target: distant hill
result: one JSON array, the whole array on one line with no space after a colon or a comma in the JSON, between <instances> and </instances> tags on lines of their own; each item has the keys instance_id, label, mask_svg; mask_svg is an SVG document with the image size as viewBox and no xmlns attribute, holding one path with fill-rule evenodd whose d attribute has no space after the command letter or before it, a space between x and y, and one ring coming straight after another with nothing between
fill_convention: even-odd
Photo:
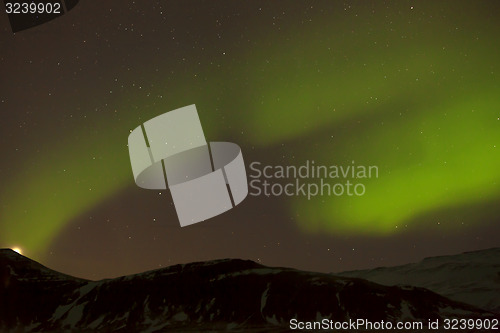
<instances>
[{"instance_id":1,"label":"distant hill","mask_svg":"<svg viewBox=\"0 0 500 333\"><path fill-rule=\"evenodd\" d=\"M478 308L451 300L426 289L414 287L388 287L361 279L301 271L285 268L269 268L250 261L230 259L186 264L108 280L90 281L71 277L51 270L10 250L0 250L0 332L179 332L224 331L277 332L288 331L289 319L296 318L301 321L320 320L326 318L338 321L361 318L373 321L405 321L452 318L494 318L494 314Z\"/></svg>"},{"instance_id":2,"label":"distant hill","mask_svg":"<svg viewBox=\"0 0 500 333\"><path fill-rule=\"evenodd\" d=\"M338 273L333 273L338 276L363 278L377 283L389 286L396 285L409 285L426 288L454 300L464 302L488 310L500 313L500 247L490 249L464 253L457 255L443 256L427 258L419 262L395 267L383 267L367 270L362 270Z\"/></svg>"}]
</instances>

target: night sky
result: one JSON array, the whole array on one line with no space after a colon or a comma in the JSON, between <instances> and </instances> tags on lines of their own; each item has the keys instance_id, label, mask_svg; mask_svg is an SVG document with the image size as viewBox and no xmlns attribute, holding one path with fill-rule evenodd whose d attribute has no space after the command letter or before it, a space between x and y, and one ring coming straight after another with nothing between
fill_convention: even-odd
<instances>
[{"instance_id":1,"label":"night sky","mask_svg":"<svg viewBox=\"0 0 500 333\"><path fill-rule=\"evenodd\" d=\"M5 13L0 16L0 247L22 248L23 254L61 272L90 279L120 276L180 263L223 258L244 258L268 265L327 272L400 264L432 256L500 246L500 6L498 1L352 1L170 1L86 0L65 15L43 25L13 35ZM247 168L253 160L270 165L302 165L308 160L325 165L377 165L380 177L365 180L366 194L360 197L341 196L293 197L250 196L233 210L201 223L181 229L169 191L148 191L135 186L126 143L130 131L154 116L195 103L208 141L229 141L240 145Z\"/></svg>"}]
</instances>

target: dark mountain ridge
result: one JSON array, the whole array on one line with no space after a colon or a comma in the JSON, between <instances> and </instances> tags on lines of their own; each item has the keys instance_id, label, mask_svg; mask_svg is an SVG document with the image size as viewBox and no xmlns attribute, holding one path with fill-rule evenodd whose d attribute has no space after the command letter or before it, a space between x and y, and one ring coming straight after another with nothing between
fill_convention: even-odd
<instances>
[{"instance_id":1,"label":"dark mountain ridge","mask_svg":"<svg viewBox=\"0 0 500 333\"><path fill-rule=\"evenodd\" d=\"M491 248L455 255L441 256L426 258L419 262L390 267L380 267L372 269L343 272L334 274L340 276L361 278L384 285L396 285L405 284L425 288L433 291L451 299L473 305L492 312L500 313L500 248Z\"/></svg>"},{"instance_id":2,"label":"dark mountain ridge","mask_svg":"<svg viewBox=\"0 0 500 333\"><path fill-rule=\"evenodd\" d=\"M99 281L89 281L68 276L51 270L10 250L0 250L0 332L159 332L170 331L288 331L290 319L295 318L301 321L313 321L325 318L337 321L362 318L372 321L423 321L453 317L462 318L494 318L494 314L463 303L456 302L423 288L394 286L384 286L358 278L342 277L319 273L307 272L286 268L271 268L247 260L229 259L178 265L134 275Z\"/></svg>"}]
</instances>

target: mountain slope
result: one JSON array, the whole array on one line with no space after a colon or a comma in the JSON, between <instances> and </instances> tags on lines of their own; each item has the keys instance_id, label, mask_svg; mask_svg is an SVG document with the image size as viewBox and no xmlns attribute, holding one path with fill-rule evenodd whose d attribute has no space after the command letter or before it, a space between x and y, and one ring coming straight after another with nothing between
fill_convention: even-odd
<instances>
[{"instance_id":1,"label":"mountain slope","mask_svg":"<svg viewBox=\"0 0 500 333\"><path fill-rule=\"evenodd\" d=\"M57 273L11 251L0 250L1 283L0 288L0 331L53 332L142 332L226 330L281 331L286 330L290 319L295 318L301 321L310 321L328 318L337 321L362 318L373 321L423 320L454 317L479 318L492 318L492 314L465 304L452 301L426 289L411 287L389 287L376 284L362 279L342 277L283 268L269 268L250 261L238 260L222 260L173 266L163 269L103 281L86 281Z\"/></svg>"},{"instance_id":2,"label":"mountain slope","mask_svg":"<svg viewBox=\"0 0 500 333\"><path fill-rule=\"evenodd\" d=\"M381 284L389 286L396 285L411 285L428 289L454 300L461 301L488 310L500 313L500 247L491 249L469 252L457 255L433 257L424 259L421 262L392 267L381 267L373 269L334 273L338 276L363 278Z\"/></svg>"}]
</instances>

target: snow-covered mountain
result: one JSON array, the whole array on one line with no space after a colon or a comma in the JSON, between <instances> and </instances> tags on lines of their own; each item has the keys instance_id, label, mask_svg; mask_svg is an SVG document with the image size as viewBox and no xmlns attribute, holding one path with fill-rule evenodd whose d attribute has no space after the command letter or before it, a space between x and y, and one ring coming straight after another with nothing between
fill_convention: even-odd
<instances>
[{"instance_id":1,"label":"snow-covered mountain","mask_svg":"<svg viewBox=\"0 0 500 333\"><path fill-rule=\"evenodd\" d=\"M272 268L263 266L251 261L231 259L172 266L167 268L109 280L93 281L79 279L55 272L10 250L0 250L0 332L169 332L232 331L277 332L288 331L290 319L295 318L301 321L312 321L326 318L336 321L344 321L361 318L372 321L407 321L452 318L494 318L494 314L472 306L450 300L426 289L414 287L384 286L361 279L301 271L285 268Z\"/></svg>"},{"instance_id":2,"label":"snow-covered mountain","mask_svg":"<svg viewBox=\"0 0 500 333\"><path fill-rule=\"evenodd\" d=\"M419 262L395 267L381 267L373 269L334 273L338 276L363 278L381 284L389 286L396 285L409 285L426 288L451 299L470 304L488 310L500 313L500 247L491 249L469 252L457 255L443 256L427 258Z\"/></svg>"}]
</instances>

